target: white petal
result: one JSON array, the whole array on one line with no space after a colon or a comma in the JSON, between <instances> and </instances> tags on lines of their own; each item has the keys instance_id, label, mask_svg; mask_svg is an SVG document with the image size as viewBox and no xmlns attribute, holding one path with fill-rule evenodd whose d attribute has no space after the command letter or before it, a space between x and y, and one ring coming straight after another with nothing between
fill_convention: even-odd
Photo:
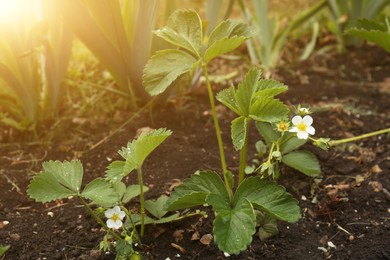
<instances>
[{"instance_id":1,"label":"white petal","mask_svg":"<svg viewBox=\"0 0 390 260\"><path fill-rule=\"evenodd\" d=\"M313 118L311 116L307 115L301 120L306 124L304 125L310 126L313 122Z\"/></svg>"},{"instance_id":2,"label":"white petal","mask_svg":"<svg viewBox=\"0 0 390 260\"><path fill-rule=\"evenodd\" d=\"M114 213L113 209L109 209L104 212L106 213L104 213L106 218L111 218L114 214Z\"/></svg>"},{"instance_id":3,"label":"white petal","mask_svg":"<svg viewBox=\"0 0 390 260\"><path fill-rule=\"evenodd\" d=\"M122 221L123 219L126 215L124 211L121 211L118 213L118 216Z\"/></svg>"},{"instance_id":4,"label":"white petal","mask_svg":"<svg viewBox=\"0 0 390 260\"><path fill-rule=\"evenodd\" d=\"M292 123L295 125L297 125L302 122L302 117L298 115L294 116L292 119Z\"/></svg>"},{"instance_id":5,"label":"white petal","mask_svg":"<svg viewBox=\"0 0 390 260\"><path fill-rule=\"evenodd\" d=\"M314 135L315 134L315 130L314 127L310 126L308 126L306 130L310 135Z\"/></svg>"},{"instance_id":6,"label":"white petal","mask_svg":"<svg viewBox=\"0 0 390 260\"><path fill-rule=\"evenodd\" d=\"M108 219L106 222L108 228L114 228L115 226L115 221L111 219Z\"/></svg>"},{"instance_id":7,"label":"white petal","mask_svg":"<svg viewBox=\"0 0 390 260\"><path fill-rule=\"evenodd\" d=\"M121 228L123 224L122 221L118 220L116 220L114 226L115 229L117 229Z\"/></svg>"},{"instance_id":8,"label":"white petal","mask_svg":"<svg viewBox=\"0 0 390 260\"><path fill-rule=\"evenodd\" d=\"M297 127L293 127L288 131L291 132L298 132L298 131Z\"/></svg>"},{"instance_id":9,"label":"white petal","mask_svg":"<svg viewBox=\"0 0 390 260\"><path fill-rule=\"evenodd\" d=\"M119 206L114 206L113 211L117 214L119 214L121 210Z\"/></svg>"},{"instance_id":10,"label":"white petal","mask_svg":"<svg viewBox=\"0 0 390 260\"><path fill-rule=\"evenodd\" d=\"M297 133L297 137L300 139L307 139L309 135L308 134L308 133L304 131L300 131L298 132Z\"/></svg>"}]
</instances>

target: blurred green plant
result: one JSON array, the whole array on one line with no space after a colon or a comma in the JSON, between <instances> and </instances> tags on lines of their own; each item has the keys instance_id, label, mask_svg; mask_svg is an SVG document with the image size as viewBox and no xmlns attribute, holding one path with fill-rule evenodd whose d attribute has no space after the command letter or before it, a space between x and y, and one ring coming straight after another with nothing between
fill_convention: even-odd
<instances>
[{"instance_id":1,"label":"blurred green plant","mask_svg":"<svg viewBox=\"0 0 390 260\"><path fill-rule=\"evenodd\" d=\"M355 21L351 21L347 26L344 33L348 35L353 35L368 41L374 42L374 43L383 48L390 53L390 16L386 16L384 22L384 23L377 22L372 20L364 19L360 19Z\"/></svg>"},{"instance_id":2,"label":"blurred green plant","mask_svg":"<svg viewBox=\"0 0 390 260\"><path fill-rule=\"evenodd\" d=\"M338 42L338 51L344 51L346 46L351 45L359 46L363 41L355 35L351 34L346 35L343 33L349 21L354 21L360 19L373 19L384 10L384 8L390 4L390 0L374 0L376 1L368 0L328 0L329 11L330 13L330 18L327 25L330 31L336 35Z\"/></svg>"},{"instance_id":3,"label":"blurred green plant","mask_svg":"<svg viewBox=\"0 0 390 260\"><path fill-rule=\"evenodd\" d=\"M327 5L327 0L322 0L312 6L306 10L300 13L296 16L284 27L280 25L279 21L269 16L269 0L253 0L252 3L255 10L253 14L250 12L248 6L244 0L239 0L238 2L247 21L257 27L258 32L256 36L247 41L248 49L251 60L253 64L260 64L267 71L278 65L278 62L289 35L296 29L301 28L303 24L310 22L313 17ZM310 52L313 51L315 44L315 40L311 40L308 44L306 49L302 57L308 57ZM313 22L313 35L317 37L318 30L316 22Z\"/></svg>"},{"instance_id":4,"label":"blurred green plant","mask_svg":"<svg viewBox=\"0 0 390 260\"><path fill-rule=\"evenodd\" d=\"M4 123L20 130L34 130L37 123L43 120L52 118L56 113L62 97L66 90L62 83L63 77L66 72L71 50L73 37L71 33L63 23L63 18L54 15L56 8L52 1L46 0L38 7L43 15L32 15L30 10L36 7L34 2L22 2L25 4L11 21L1 21L0 34L0 120Z\"/></svg>"},{"instance_id":5,"label":"blurred green plant","mask_svg":"<svg viewBox=\"0 0 390 260\"><path fill-rule=\"evenodd\" d=\"M75 0L61 0L56 2L61 8L67 23L80 40L86 45L112 75L121 91L130 94L130 101L133 107L137 107L138 102L143 102L149 98L142 85L142 73L144 66L150 55L150 51L152 43L152 30L155 24L160 0L125 0L121 1L117 0L87 0L83 1Z\"/></svg>"}]
</instances>

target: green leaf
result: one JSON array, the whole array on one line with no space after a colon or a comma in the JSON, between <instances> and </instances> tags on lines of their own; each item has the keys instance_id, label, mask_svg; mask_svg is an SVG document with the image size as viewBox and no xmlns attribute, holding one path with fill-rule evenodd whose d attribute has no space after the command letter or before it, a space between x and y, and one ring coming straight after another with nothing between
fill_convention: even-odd
<instances>
[{"instance_id":1,"label":"green leaf","mask_svg":"<svg viewBox=\"0 0 390 260\"><path fill-rule=\"evenodd\" d=\"M122 198L122 202L123 204L127 203L132 199L140 195L140 186L135 184L134 185L130 185L127 187L125 192ZM144 193L148 191L149 189L149 187L145 186L143 186L143 191Z\"/></svg>"},{"instance_id":2,"label":"green leaf","mask_svg":"<svg viewBox=\"0 0 390 260\"><path fill-rule=\"evenodd\" d=\"M245 76L243 80L238 86L237 93L236 91L235 99L239 108L240 114L238 115L245 116L249 117L250 108L253 99L254 93L258 91L258 82L260 78L260 72L258 69L254 68L249 71Z\"/></svg>"},{"instance_id":3,"label":"green leaf","mask_svg":"<svg viewBox=\"0 0 390 260\"><path fill-rule=\"evenodd\" d=\"M149 200L145 201L145 209L151 214L158 219L161 219L168 211L164 209L168 200L168 197L164 195L163 195L158 198L159 199L153 200Z\"/></svg>"},{"instance_id":4,"label":"green leaf","mask_svg":"<svg viewBox=\"0 0 390 260\"><path fill-rule=\"evenodd\" d=\"M118 196L118 195L112 185L112 184L105 180L101 178L97 178L86 185L86 186L81 194L82 197L92 200L92 201L100 206L105 207L111 207L115 205L119 201Z\"/></svg>"},{"instance_id":5,"label":"green leaf","mask_svg":"<svg viewBox=\"0 0 390 260\"><path fill-rule=\"evenodd\" d=\"M258 82L258 86L257 88L258 90L255 95L255 98L268 97L273 97L288 90L288 87L282 83L274 80L268 79L262 79Z\"/></svg>"},{"instance_id":6,"label":"green leaf","mask_svg":"<svg viewBox=\"0 0 390 260\"><path fill-rule=\"evenodd\" d=\"M182 218L180 215L180 213L175 213L175 214L167 216L168 217L163 217L159 219L154 219L148 216L145 216L144 219L144 223L145 225L150 224L161 224L168 223L182 219ZM135 225L141 225L141 215L139 214L132 214L131 216L133 221ZM125 226L129 228L133 228L132 227L131 223L127 222L125 222Z\"/></svg>"},{"instance_id":7,"label":"green leaf","mask_svg":"<svg viewBox=\"0 0 390 260\"><path fill-rule=\"evenodd\" d=\"M296 152L291 152L287 154L282 157L282 162L287 165L309 176L314 177L319 176L321 172L320 166L317 159L316 158L313 154L307 151L294 151Z\"/></svg>"},{"instance_id":8,"label":"green leaf","mask_svg":"<svg viewBox=\"0 0 390 260\"><path fill-rule=\"evenodd\" d=\"M280 151L283 155L284 154L288 153L300 147L306 143L308 141L305 139L300 139L296 137L293 133L285 133L281 142L280 147Z\"/></svg>"},{"instance_id":9,"label":"green leaf","mask_svg":"<svg viewBox=\"0 0 390 260\"><path fill-rule=\"evenodd\" d=\"M233 199L233 205L238 204L242 200L247 200L252 203L253 207L261 210L277 219L283 220L289 222L297 222L301 217L300 209L298 205L298 201L292 197L292 195L287 192L284 187L276 184L276 183L257 177L251 177L244 180L238 187Z\"/></svg>"},{"instance_id":10,"label":"green leaf","mask_svg":"<svg viewBox=\"0 0 390 260\"><path fill-rule=\"evenodd\" d=\"M234 147L238 150L241 150L245 142L246 132L247 134L248 128L247 130L248 123L250 119L243 116L242 116L235 119L231 122L231 136Z\"/></svg>"},{"instance_id":11,"label":"green leaf","mask_svg":"<svg viewBox=\"0 0 390 260\"><path fill-rule=\"evenodd\" d=\"M258 99L250 108L250 117L257 121L272 122L277 122L286 117L289 111L287 107L283 103L278 100L271 97L267 97L267 98Z\"/></svg>"},{"instance_id":12,"label":"green leaf","mask_svg":"<svg viewBox=\"0 0 390 260\"><path fill-rule=\"evenodd\" d=\"M244 37L239 37L235 36L231 38L229 38L225 37L215 42L209 47L207 48L205 53L204 56L204 60L206 64L219 55L227 53L235 49L241 45L244 40L245 42L246 38Z\"/></svg>"},{"instance_id":13,"label":"green leaf","mask_svg":"<svg viewBox=\"0 0 390 260\"><path fill-rule=\"evenodd\" d=\"M216 97L217 100L229 108L235 113L240 115L241 114L238 107L237 103L235 99L235 91L234 86L230 86L230 87L219 92L218 93Z\"/></svg>"},{"instance_id":14,"label":"green leaf","mask_svg":"<svg viewBox=\"0 0 390 260\"><path fill-rule=\"evenodd\" d=\"M191 9L178 10L171 14L167 22L166 26L160 30L156 31L156 35L162 38L170 43L183 48L189 51L195 55L195 56L200 57L202 50L202 38L203 34L202 29L202 23L200 18L196 11Z\"/></svg>"},{"instance_id":15,"label":"green leaf","mask_svg":"<svg viewBox=\"0 0 390 260\"><path fill-rule=\"evenodd\" d=\"M220 196L225 199L229 200L229 196L227 192L224 184L221 178L217 173L210 171L205 171L201 172L198 172L192 175L191 178L187 179L180 185L179 185L171 195L167 203L167 211L182 209L205 204L207 197L211 194L216 194Z\"/></svg>"},{"instance_id":16,"label":"green leaf","mask_svg":"<svg viewBox=\"0 0 390 260\"><path fill-rule=\"evenodd\" d=\"M145 159L149 156L151 152L157 148L167 137L171 135L171 131L164 128L160 128L146 133L142 133L138 138L128 143L127 147L123 147L118 153L125 159L125 162L117 161L112 162L106 172L106 178L111 182L116 182L120 180L131 172L135 169L140 169Z\"/></svg>"},{"instance_id":17,"label":"green leaf","mask_svg":"<svg viewBox=\"0 0 390 260\"><path fill-rule=\"evenodd\" d=\"M135 165L125 161L112 161L107 168L106 173L106 177L110 182L115 183L119 181L125 176L135 169L134 166Z\"/></svg>"},{"instance_id":18,"label":"green leaf","mask_svg":"<svg viewBox=\"0 0 390 260\"><path fill-rule=\"evenodd\" d=\"M64 161L65 162L55 161L49 161L43 163L44 172L51 173L60 184L77 193L80 191L83 175L83 168L81 162L78 160L74 160L70 162Z\"/></svg>"},{"instance_id":19,"label":"green leaf","mask_svg":"<svg viewBox=\"0 0 390 260\"><path fill-rule=\"evenodd\" d=\"M10 247L10 245L7 245L3 246L5 245L0 245L0 257L4 256L6 252L7 252Z\"/></svg>"},{"instance_id":20,"label":"green leaf","mask_svg":"<svg viewBox=\"0 0 390 260\"><path fill-rule=\"evenodd\" d=\"M219 41L220 41L225 38L229 38L238 37L246 39L254 36L256 33L253 27L248 26L247 24L234 21L230 20L225 20L218 24L215 29L211 32L208 42L207 49L208 49Z\"/></svg>"},{"instance_id":21,"label":"green leaf","mask_svg":"<svg viewBox=\"0 0 390 260\"><path fill-rule=\"evenodd\" d=\"M265 213L258 211L256 213L256 218L257 224L259 227L259 234L258 232L259 237L262 241L270 237L277 235L279 232L277 225L277 221L269 215Z\"/></svg>"},{"instance_id":22,"label":"green leaf","mask_svg":"<svg viewBox=\"0 0 390 260\"><path fill-rule=\"evenodd\" d=\"M28 188L27 193L29 196L38 202L43 202L41 203L49 202L54 200L61 199L77 195L77 193L65 187L59 183L52 173L44 172L39 172L34 178L31 182Z\"/></svg>"},{"instance_id":23,"label":"green leaf","mask_svg":"<svg viewBox=\"0 0 390 260\"><path fill-rule=\"evenodd\" d=\"M345 31L346 34L357 36L366 40L371 41L380 46L390 53L390 19L388 16L386 19L387 24L382 24L372 20L362 19L355 21L350 22L347 27Z\"/></svg>"},{"instance_id":24,"label":"green leaf","mask_svg":"<svg viewBox=\"0 0 390 260\"><path fill-rule=\"evenodd\" d=\"M246 199L242 199L232 208L218 209L213 225L213 230L215 243L216 243L221 251L231 254L237 254L241 251L245 250L252 240L252 237L256 230L256 219L254 211L250 202Z\"/></svg>"},{"instance_id":25,"label":"green leaf","mask_svg":"<svg viewBox=\"0 0 390 260\"><path fill-rule=\"evenodd\" d=\"M157 95L163 92L180 76L191 71L195 67L198 60L186 52L179 50L175 50L169 49L167 50L157 51L148 61L144 69L143 74L143 84L147 91L151 95Z\"/></svg>"},{"instance_id":26,"label":"green leaf","mask_svg":"<svg viewBox=\"0 0 390 260\"><path fill-rule=\"evenodd\" d=\"M132 244L125 240L117 240L115 246L116 251L117 255L115 259L120 260L131 259L130 257L134 251L133 248Z\"/></svg>"},{"instance_id":27,"label":"green leaf","mask_svg":"<svg viewBox=\"0 0 390 260\"><path fill-rule=\"evenodd\" d=\"M256 122L255 125L261 135L262 135L268 146L272 145L272 143L276 142L280 137L280 133L276 130L274 128L272 124L267 122Z\"/></svg>"},{"instance_id":28,"label":"green leaf","mask_svg":"<svg viewBox=\"0 0 390 260\"><path fill-rule=\"evenodd\" d=\"M126 184L120 181L118 182L116 182L112 184L112 186L118 197L118 201L122 201L121 200L126 190Z\"/></svg>"},{"instance_id":29,"label":"green leaf","mask_svg":"<svg viewBox=\"0 0 390 260\"><path fill-rule=\"evenodd\" d=\"M53 200L66 198L72 196L78 195L80 190L81 183L83 175L83 169L81 163L76 160L75 161L69 162L52 161L44 162L43 165L44 170L36 175L29 185L27 193L32 198L39 202L48 202Z\"/></svg>"},{"instance_id":30,"label":"green leaf","mask_svg":"<svg viewBox=\"0 0 390 260\"><path fill-rule=\"evenodd\" d=\"M121 155L129 161L136 164L134 168L139 169L142 165L144 161L150 154L153 151L168 137L173 133L169 130L164 129L166 128L160 128L149 132L143 133L135 140L127 144L127 148L123 149Z\"/></svg>"}]
</instances>

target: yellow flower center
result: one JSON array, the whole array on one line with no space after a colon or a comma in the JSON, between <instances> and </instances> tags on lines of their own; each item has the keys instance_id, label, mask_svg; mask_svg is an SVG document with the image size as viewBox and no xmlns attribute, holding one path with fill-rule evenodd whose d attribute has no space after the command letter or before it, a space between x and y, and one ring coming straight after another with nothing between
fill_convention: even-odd
<instances>
[{"instance_id":1,"label":"yellow flower center","mask_svg":"<svg viewBox=\"0 0 390 260\"><path fill-rule=\"evenodd\" d=\"M114 221L120 220L119 219L119 218L118 214L113 214L112 219Z\"/></svg>"},{"instance_id":2,"label":"yellow flower center","mask_svg":"<svg viewBox=\"0 0 390 260\"><path fill-rule=\"evenodd\" d=\"M306 131L307 127L306 124L305 124L302 122L297 125L297 129L300 131Z\"/></svg>"},{"instance_id":3,"label":"yellow flower center","mask_svg":"<svg viewBox=\"0 0 390 260\"><path fill-rule=\"evenodd\" d=\"M279 122L281 123L277 124L278 129L280 132L284 132L288 130L288 124L287 124L284 122Z\"/></svg>"}]
</instances>

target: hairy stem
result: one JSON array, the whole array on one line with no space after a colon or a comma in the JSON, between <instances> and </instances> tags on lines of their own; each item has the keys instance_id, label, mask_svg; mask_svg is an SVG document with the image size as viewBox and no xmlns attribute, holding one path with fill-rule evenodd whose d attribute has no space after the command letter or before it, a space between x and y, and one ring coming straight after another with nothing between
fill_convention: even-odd
<instances>
[{"instance_id":1,"label":"hairy stem","mask_svg":"<svg viewBox=\"0 0 390 260\"><path fill-rule=\"evenodd\" d=\"M220 156L221 164L222 169L224 178L224 182L229 194L233 193L232 192L232 188L229 185L229 183L227 173L227 168L222 138L218 119L215 104L214 97L209 78L207 70L207 66L203 63L202 68L203 72L205 76L206 82L212 113L214 125L218 142Z\"/></svg>"},{"instance_id":2,"label":"hairy stem","mask_svg":"<svg viewBox=\"0 0 390 260\"><path fill-rule=\"evenodd\" d=\"M119 235L114 232L109 228L108 227L95 213L88 205L85 201L81 196L78 196L78 197L83 205L90 214L105 230L112 235L118 240L123 240Z\"/></svg>"},{"instance_id":3,"label":"hairy stem","mask_svg":"<svg viewBox=\"0 0 390 260\"><path fill-rule=\"evenodd\" d=\"M145 209L144 205L145 201L144 197L143 182L142 169L141 165L137 170L139 186L140 186L140 197L141 215L141 227L140 236L143 237L144 233L144 225Z\"/></svg>"},{"instance_id":4,"label":"hairy stem","mask_svg":"<svg viewBox=\"0 0 390 260\"><path fill-rule=\"evenodd\" d=\"M390 128L388 128L386 129L380 130L365 134L354 137L337 140L330 141L329 144L331 146L339 145L339 144L356 141L362 139L370 137L377 135L388 133L390 132Z\"/></svg>"},{"instance_id":5,"label":"hairy stem","mask_svg":"<svg viewBox=\"0 0 390 260\"><path fill-rule=\"evenodd\" d=\"M143 247L143 246L139 235L136 229L135 223L134 222L131 216L131 214L127 208L122 205L121 208L126 214L130 221L132 226L132 234L131 232L132 236L134 232L136 239L139 243L139 245L142 249Z\"/></svg>"},{"instance_id":6,"label":"hairy stem","mask_svg":"<svg viewBox=\"0 0 390 260\"><path fill-rule=\"evenodd\" d=\"M249 133L248 129L250 121L250 119L248 119L245 124L245 132L244 143L242 148L240 152L240 158L239 173L238 184L239 184L243 181L245 176L245 172L247 157L247 153L248 137L248 133Z\"/></svg>"}]
</instances>

